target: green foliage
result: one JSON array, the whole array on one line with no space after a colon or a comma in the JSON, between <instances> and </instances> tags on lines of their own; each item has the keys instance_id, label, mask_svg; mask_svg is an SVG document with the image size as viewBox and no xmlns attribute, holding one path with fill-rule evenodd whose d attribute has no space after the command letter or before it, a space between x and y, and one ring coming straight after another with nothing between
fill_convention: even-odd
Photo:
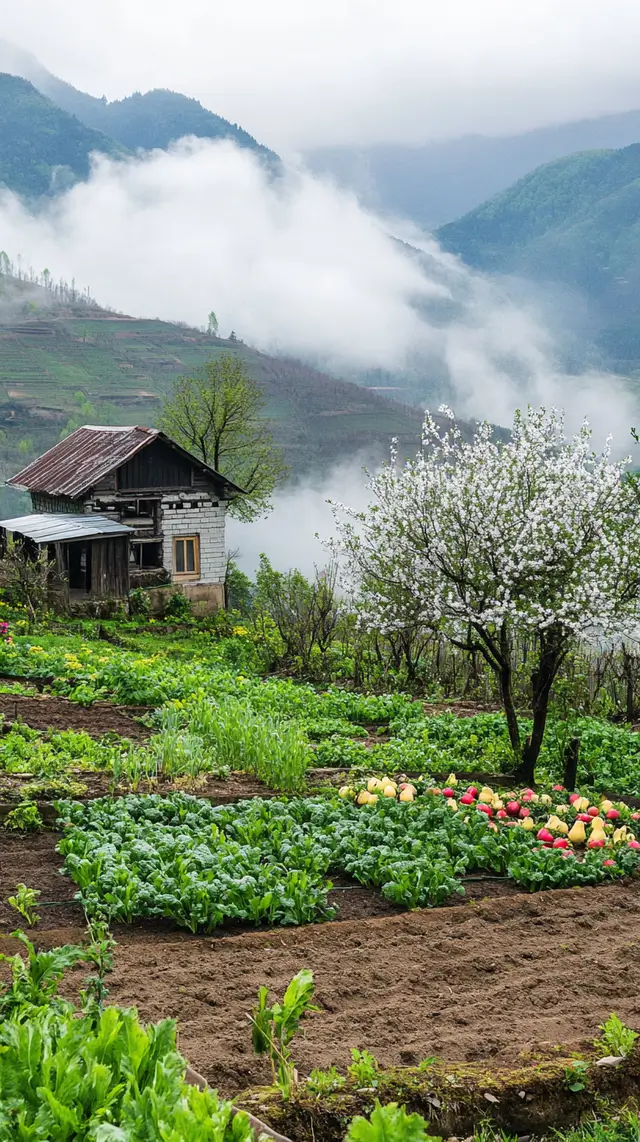
<instances>
[{"instance_id":1,"label":"green foliage","mask_svg":"<svg viewBox=\"0 0 640 1142\"><path fill-rule=\"evenodd\" d=\"M281 660L289 664L298 664L302 671L308 671L314 651L325 657L335 639L341 609L337 594L337 568L334 564L321 572L317 570L311 582L296 568L285 573L274 569L266 555L261 554L253 605L258 623L266 616L276 627L282 643Z\"/></svg>"},{"instance_id":2,"label":"green foliage","mask_svg":"<svg viewBox=\"0 0 640 1142\"><path fill-rule=\"evenodd\" d=\"M31 1016L35 1010L54 1006L56 1010L65 1010L67 1005L58 998L58 987L66 971L85 958L83 949L74 945L65 945L46 951L37 951L24 932L16 931L11 935L22 942L26 956L17 953L12 956L0 954L0 963L8 965L11 975L11 983L0 983L0 1020L11 1017L22 1018ZM4 1089L0 1081L0 1090Z\"/></svg>"},{"instance_id":3,"label":"green foliage","mask_svg":"<svg viewBox=\"0 0 640 1142\"><path fill-rule=\"evenodd\" d=\"M590 1065L587 1061L576 1059L565 1069L564 1074L565 1082L568 1089L574 1093L578 1093L586 1089L588 1079L587 1074Z\"/></svg>"},{"instance_id":4,"label":"green foliage","mask_svg":"<svg viewBox=\"0 0 640 1142\"><path fill-rule=\"evenodd\" d=\"M18 911L30 928L39 922L40 917L37 911L37 899L41 894L40 890L35 890L26 886L24 883L19 883L16 887L16 895L8 898L9 905Z\"/></svg>"},{"instance_id":5,"label":"green foliage","mask_svg":"<svg viewBox=\"0 0 640 1142\"><path fill-rule=\"evenodd\" d=\"M303 968L290 982L286 990L281 1004L277 1001L268 1005L268 989L263 986L259 989L257 1005L251 1016L253 1049L257 1055L268 1054L271 1065L273 1078L285 1099L291 1098L296 1082L296 1073L289 1048L289 1044L299 1027L301 1019L306 1013L320 1010L311 1003L315 987L312 972Z\"/></svg>"},{"instance_id":6,"label":"green foliage","mask_svg":"<svg viewBox=\"0 0 640 1142\"><path fill-rule=\"evenodd\" d=\"M352 1048L350 1053L352 1061L348 1068L348 1076L361 1088L375 1088L378 1084L380 1066L376 1058L369 1051Z\"/></svg>"},{"instance_id":7,"label":"green foliage","mask_svg":"<svg viewBox=\"0 0 640 1142\"><path fill-rule=\"evenodd\" d=\"M191 603L186 595L181 591L175 591L169 596L165 610L165 617L179 621L183 621L190 618L192 613Z\"/></svg>"},{"instance_id":8,"label":"green foliage","mask_svg":"<svg viewBox=\"0 0 640 1142\"><path fill-rule=\"evenodd\" d=\"M327 1094L333 1093L343 1088L346 1083L345 1077L339 1073L334 1065L326 1069L315 1068L311 1072L306 1081L306 1087L309 1092L320 1097Z\"/></svg>"},{"instance_id":9,"label":"green foliage","mask_svg":"<svg viewBox=\"0 0 640 1142\"><path fill-rule=\"evenodd\" d=\"M99 132L88 128L38 92L27 80L3 73L0 77L0 132L3 142L2 156L0 160L0 182L18 194L28 196L49 195L53 189L64 189L77 179L88 177L90 152L97 151L115 156L124 154L122 147Z\"/></svg>"},{"instance_id":10,"label":"green foliage","mask_svg":"<svg viewBox=\"0 0 640 1142\"><path fill-rule=\"evenodd\" d=\"M599 348L621 372L637 366L640 356L640 343L635 290L638 249L638 179L640 175L640 146L636 144L621 149L580 152L538 167L515 184L456 221L442 227L437 235L444 248L462 256L467 263L485 270L514 273L539 281L564 283L598 304L598 313L610 314L609 324L599 335Z\"/></svg>"},{"instance_id":11,"label":"green foliage","mask_svg":"<svg viewBox=\"0 0 640 1142\"><path fill-rule=\"evenodd\" d=\"M29 832L37 831L43 827L43 822L36 804L32 802L24 801L18 805L15 809L9 811L5 819L4 826L7 830L26 833Z\"/></svg>"},{"instance_id":12,"label":"green foliage","mask_svg":"<svg viewBox=\"0 0 640 1142\"><path fill-rule=\"evenodd\" d=\"M151 612L151 602L149 592L141 587L130 589L128 600L129 612L131 616L148 617Z\"/></svg>"},{"instance_id":13,"label":"green foliage","mask_svg":"<svg viewBox=\"0 0 640 1142\"><path fill-rule=\"evenodd\" d=\"M403 1107L393 1103L382 1106L378 1101L369 1119L359 1116L353 1119L347 1133L345 1142L431 1142L432 1136L428 1133L426 1120L416 1113L408 1115Z\"/></svg>"},{"instance_id":14,"label":"green foliage","mask_svg":"<svg viewBox=\"0 0 640 1142\"><path fill-rule=\"evenodd\" d=\"M242 360L237 355L225 354L218 358L209 360L197 376L181 378L177 383L172 396L165 404L159 426L181 445L240 488L245 494L231 492L228 498L229 510L240 518L250 520L265 513L270 508L270 498L276 486L283 481L286 469L281 455L262 416L266 401L260 388L250 377Z\"/></svg>"},{"instance_id":15,"label":"green foliage","mask_svg":"<svg viewBox=\"0 0 640 1142\"><path fill-rule=\"evenodd\" d=\"M508 877L527 890L600 883L634 873L640 866L638 850L617 845L615 865L605 866L606 850L590 849L580 858L563 850L540 848L533 834L519 828L492 829L484 812L451 813L440 796L424 796L408 804L382 798L374 805L359 807L347 800L311 797L283 801L255 799L219 807L181 793L164 798L153 795L58 804L65 830L58 848L65 858L64 871L77 883L86 913L130 922L137 916L166 917L193 931L211 931L230 920L259 924L303 924L333 915L327 905L328 869L337 869L403 907L415 908L441 904L453 894L465 892L460 878L478 871ZM549 810L540 805L542 822Z\"/></svg>"},{"instance_id":16,"label":"green foliage","mask_svg":"<svg viewBox=\"0 0 640 1142\"><path fill-rule=\"evenodd\" d=\"M595 1047L605 1055L610 1054L616 1056L627 1057L638 1037L638 1033L625 1025L613 1012L601 1027L602 1037L594 1042Z\"/></svg>"}]
</instances>

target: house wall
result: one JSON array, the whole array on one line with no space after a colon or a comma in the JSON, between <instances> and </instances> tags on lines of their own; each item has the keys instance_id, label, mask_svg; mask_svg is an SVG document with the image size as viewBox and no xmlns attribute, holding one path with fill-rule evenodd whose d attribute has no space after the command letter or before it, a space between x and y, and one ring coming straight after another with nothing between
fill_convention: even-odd
<instances>
[{"instance_id":1,"label":"house wall","mask_svg":"<svg viewBox=\"0 0 640 1142\"><path fill-rule=\"evenodd\" d=\"M174 537L198 535L200 551L200 579L182 581L186 583L219 584L224 582L226 565L225 544L225 503L202 498L197 501L199 506L192 508L193 499L186 501L167 496L161 500L161 522L163 537L163 564L173 574L173 541Z\"/></svg>"}]
</instances>

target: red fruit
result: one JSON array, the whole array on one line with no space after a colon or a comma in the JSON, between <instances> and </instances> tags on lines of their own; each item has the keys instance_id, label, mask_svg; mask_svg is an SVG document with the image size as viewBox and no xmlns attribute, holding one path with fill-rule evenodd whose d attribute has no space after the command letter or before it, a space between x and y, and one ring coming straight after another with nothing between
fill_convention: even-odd
<instances>
[{"instance_id":1,"label":"red fruit","mask_svg":"<svg viewBox=\"0 0 640 1142\"><path fill-rule=\"evenodd\" d=\"M616 861L612 859L608 859L603 862L603 867L615 867L616 865Z\"/></svg>"},{"instance_id":2,"label":"red fruit","mask_svg":"<svg viewBox=\"0 0 640 1142\"><path fill-rule=\"evenodd\" d=\"M561 792L564 791L564 786L561 784L555 784L557 785L553 785L552 790L557 792Z\"/></svg>"},{"instance_id":3,"label":"red fruit","mask_svg":"<svg viewBox=\"0 0 640 1142\"><path fill-rule=\"evenodd\" d=\"M592 806L587 809L587 814L591 817L599 816L599 810L596 806Z\"/></svg>"},{"instance_id":4,"label":"red fruit","mask_svg":"<svg viewBox=\"0 0 640 1142\"><path fill-rule=\"evenodd\" d=\"M590 823L592 819L592 815L585 813L578 813L576 819L581 821L585 823Z\"/></svg>"},{"instance_id":5,"label":"red fruit","mask_svg":"<svg viewBox=\"0 0 640 1142\"><path fill-rule=\"evenodd\" d=\"M640 848L640 843L636 840L632 840L628 842L628 847L631 849L635 850L639 850Z\"/></svg>"},{"instance_id":6,"label":"red fruit","mask_svg":"<svg viewBox=\"0 0 640 1142\"><path fill-rule=\"evenodd\" d=\"M621 815L619 811L615 809L610 809L606 814L606 820L618 820Z\"/></svg>"},{"instance_id":7,"label":"red fruit","mask_svg":"<svg viewBox=\"0 0 640 1142\"><path fill-rule=\"evenodd\" d=\"M640 813L636 812L635 812L631 814L632 819L635 820L640 820Z\"/></svg>"},{"instance_id":8,"label":"red fruit","mask_svg":"<svg viewBox=\"0 0 640 1142\"><path fill-rule=\"evenodd\" d=\"M483 812L485 814L489 817L493 815L493 809L488 805L484 803L479 803L476 807L477 811ZM461 801L463 800L461 797Z\"/></svg>"},{"instance_id":9,"label":"red fruit","mask_svg":"<svg viewBox=\"0 0 640 1142\"><path fill-rule=\"evenodd\" d=\"M459 798L459 803L465 805L471 805L475 804L475 800L469 793L465 793Z\"/></svg>"},{"instance_id":10,"label":"red fruit","mask_svg":"<svg viewBox=\"0 0 640 1142\"><path fill-rule=\"evenodd\" d=\"M521 818L525 818L531 816L531 811L525 807L521 807L518 816Z\"/></svg>"},{"instance_id":11,"label":"red fruit","mask_svg":"<svg viewBox=\"0 0 640 1142\"><path fill-rule=\"evenodd\" d=\"M581 799L581 795L577 793L572 793L569 797L569 803L572 804L576 801Z\"/></svg>"},{"instance_id":12,"label":"red fruit","mask_svg":"<svg viewBox=\"0 0 640 1142\"><path fill-rule=\"evenodd\" d=\"M569 843L566 837L559 837L554 840L553 845L553 849L565 849L569 847Z\"/></svg>"},{"instance_id":13,"label":"red fruit","mask_svg":"<svg viewBox=\"0 0 640 1142\"><path fill-rule=\"evenodd\" d=\"M447 787L441 792L445 798L455 798L455 791L452 787Z\"/></svg>"},{"instance_id":14,"label":"red fruit","mask_svg":"<svg viewBox=\"0 0 640 1142\"><path fill-rule=\"evenodd\" d=\"M591 838L587 843L587 847L591 849L604 847L605 843L605 840L595 838Z\"/></svg>"},{"instance_id":15,"label":"red fruit","mask_svg":"<svg viewBox=\"0 0 640 1142\"><path fill-rule=\"evenodd\" d=\"M506 810L509 815L513 816L517 816L519 813L521 808L520 804L517 800L513 800L508 802L506 806Z\"/></svg>"},{"instance_id":16,"label":"red fruit","mask_svg":"<svg viewBox=\"0 0 640 1142\"><path fill-rule=\"evenodd\" d=\"M552 842L546 841L542 843L541 847L543 847L549 849L553 848L553 846Z\"/></svg>"},{"instance_id":17,"label":"red fruit","mask_svg":"<svg viewBox=\"0 0 640 1142\"><path fill-rule=\"evenodd\" d=\"M553 843L554 839L553 835L550 831L545 828L541 828L537 833L536 836L538 840L545 842Z\"/></svg>"},{"instance_id":18,"label":"red fruit","mask_svg":"<svg viewBox=\"0 0 640 1142\"><path fill-rule=\"evenodd\" d=\"M471 795L475 799L477 799L479 791L478 788L473 785L468 788L466 792Z\"/></svg>"},{"instance_id":19,"label":"red fruit","mask_svg":"<svg viewBox=\"0 0 640 1142\"><path fill-rule=\"evenodd\" d=\"M527 788L522 791L521 795L523 798L532 796L534 794L534 790L530 788Z\"/></svg>"},{"instance_id":20,"label":"red fruit","mask_svg":"<svg viewBox=\"0 0 640 1142\"><path fill-rule=\"evenodd\" d=\"M500 819L504 819L508 817L508 813L503 809L499 809L496 814L496 817Z\"/></svg>"}]
</instances>

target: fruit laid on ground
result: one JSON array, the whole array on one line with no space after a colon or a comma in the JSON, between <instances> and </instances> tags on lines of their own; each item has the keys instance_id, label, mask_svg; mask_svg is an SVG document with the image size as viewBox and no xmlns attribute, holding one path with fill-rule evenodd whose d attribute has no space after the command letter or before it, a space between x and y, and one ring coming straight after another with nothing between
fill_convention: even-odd
<instances>
[{"instance_id":1,"label":"fruit laid on ground","mask_svg":"<svg viewBox=\"0 0 640 1142\"><path fill-rule=\"evenodd\" d=\"M520 803L516 800L512 800L507 803L506 808L507 813L511 816L517 816L521 809Z\"/></svg>"},{"instance_id":2,"label":"fruit laid on ground","mask_svg":"<svg viewBox=\"0 0 640 1142\"><path fill-rule=\"evenodd\" d=\"M582 821L577 820L568 833L568 838L571 843L575 845L583 845L586 841L586 835L585 826Z\"/></svg>"}]
</instances>

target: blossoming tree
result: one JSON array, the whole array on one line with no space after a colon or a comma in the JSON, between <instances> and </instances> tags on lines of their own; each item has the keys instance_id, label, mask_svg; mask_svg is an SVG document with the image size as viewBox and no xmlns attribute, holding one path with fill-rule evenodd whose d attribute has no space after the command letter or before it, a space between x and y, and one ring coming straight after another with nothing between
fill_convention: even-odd
<instances>
[{"instance_id":1,"label":"blossoming tree","mask_svg":"<svg viewBox=\"0 0 640 1142\"><path fill-rule=\"evenodd\" d=\"M337 533L333 546L341 561L344 581L358 600L362 621L370 628L394 633L418 618L425 628L442 629L457 646L480 653L497 676L513 751L522 777L531 782L544 735L551 689L567 651L576 638L627 635L638 627L640 584L640 512L634 483L625 476L628 461L612 462L609 441L601 455L593 452L588 424L567 441L562 415L554 410L532 410L516 415L509 440L495 442L490 424L479 425L471 442L465 441L455 424L443 435L429 415L425 419L422 450L417 457L398 468L395 455L371 481L372 503L364 512L354 512L344 505L334 505ZM536 646L530 678L533 731L523 744L513 698L514 635L527 632Z\"/></svg>"}]
</instances>

